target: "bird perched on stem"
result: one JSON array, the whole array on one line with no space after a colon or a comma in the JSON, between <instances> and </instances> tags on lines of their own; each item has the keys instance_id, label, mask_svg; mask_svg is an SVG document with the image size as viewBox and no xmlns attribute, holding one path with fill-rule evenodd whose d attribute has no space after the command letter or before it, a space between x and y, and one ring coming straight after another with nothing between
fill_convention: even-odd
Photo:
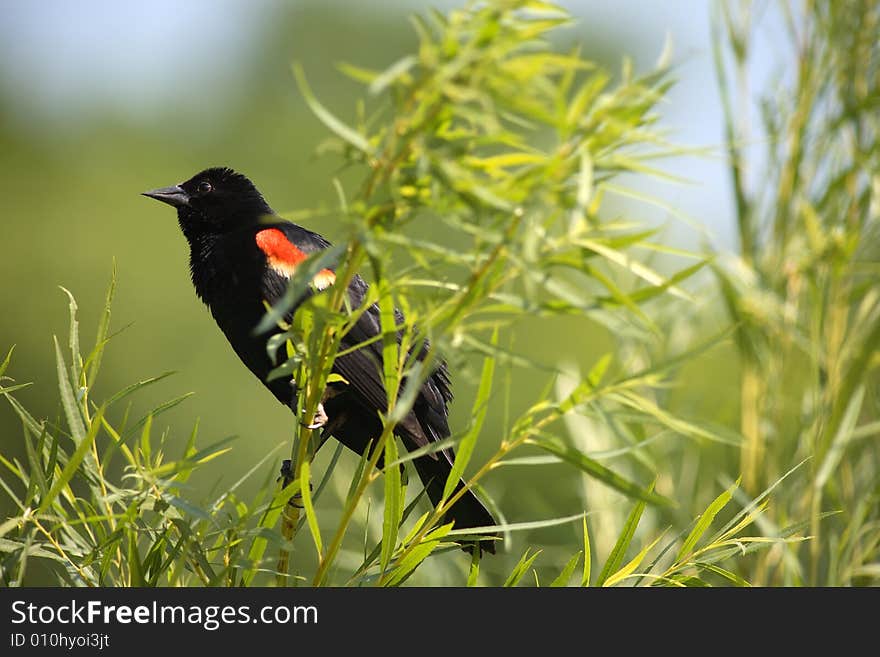
<instances>
[{"instance_id":1,"label":"bird perched on stem","mask_svg":"<svg viewBox=\"0 0 880 657\"><path fill-rule=\"evenodd\" d=\"M298 414L295 389L285 378L266 379L275 366L266 350L267 340L282 329L275 326L261 333L255 330L266 312L265 302L273 306L283 296L294 270L312 254L330 247L330 243L318 234L277 216L249 178L228 168L210 168L177 185L148 191L144 195L176 207L179 225L189 245L191 277L197 296L204 302L238 356L279 401ZM329 384L316 421L321 426L322 440L331 435L360 455L382 434L381 414L387 412L387 397L384 385L381 341L366 342L381 334L379 311L375 305L363 312L341 341L340 352L331 369L343 380ZM410 452L450 436L447 407L452 398L451 383L445 362L440 364L425 380L408 415L396 425L395 433ZM439 504L455 455L450 448L418 457L412 461L432 503ZM456 530L495 525L493 516L469 489L446 513L446 521L454 521ZM347 288L352 309L361 307L367 292L367 283L355 274ZM331 268L320 270L312 282L319 291L335 283L335 271ZM466 549L480 548L494 553L492 536L478 542L465 544ZM296 310L296 305L285 318L289 322Z\"/></svg>"}]
</instances>

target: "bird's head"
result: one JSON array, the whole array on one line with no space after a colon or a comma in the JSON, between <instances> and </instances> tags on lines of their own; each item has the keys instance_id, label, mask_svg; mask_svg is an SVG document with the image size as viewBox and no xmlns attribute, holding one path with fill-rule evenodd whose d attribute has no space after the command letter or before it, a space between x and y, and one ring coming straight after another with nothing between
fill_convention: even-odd
<instances>
[{"instance_id":1,"label":"bird's head","mask_svg":"<svg viewBox=\"0 0 880 657\"><path fill-rule=\"evenodd\" d=\"M224 167L208 168L180 184L144 192L143 195L163 202L177 208L180 226L188 236L193 233L208 233L219 234L258 223L267 215L272 215L273 211L255 186L246 176Z\"/></svg>"}]
</instances>

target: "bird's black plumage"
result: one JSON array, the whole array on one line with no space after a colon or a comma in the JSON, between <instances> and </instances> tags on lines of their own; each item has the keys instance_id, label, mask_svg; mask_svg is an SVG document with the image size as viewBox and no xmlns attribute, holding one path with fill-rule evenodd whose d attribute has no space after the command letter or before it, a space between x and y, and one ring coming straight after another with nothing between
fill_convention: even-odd
<instances>
[{"instance_id":1,"label":"bird's black plumage","mask_svg":"<svg viewBox=\"0 0 880 657\"><path fill-rule=\"evenodd\" d=\"M264 301L273 304L284 294L290 275L284 268L298 259L331 246L322 236L278 217L248 178L228 168L210 168L178 185L144 193L177 208L179 225L190 246L190 267L193 286L243 363L272 391L276 398L296 412L294 388L284 377L267 382L268 373L275 367L266 350L267 340L278 328L256 336L254 330L265 312ZM337 358L332 367L346 382L333 384L323 404L328 419L322 430L359 454L380 435L383 427L378 413L387 411L382 371L382 343L372 342ZM451 382L444 362L425 381L409 414L398 424L395 431L409 451L450 436L447 406L452 399ZM416 458L413 463L433 503L438 504L455 456L451 449ZM491 514L471 491L467 491L446 515L459 529L496 524ZM381 333L378 307L374 305L364 311L350 331L342 338L340 351L346 351ZM359 275L354 277L348 287L351 304L355 309L363 303L368 285ZM494 553L492 540L479 542L481 548Z\"/></svg>"}]
</instances>

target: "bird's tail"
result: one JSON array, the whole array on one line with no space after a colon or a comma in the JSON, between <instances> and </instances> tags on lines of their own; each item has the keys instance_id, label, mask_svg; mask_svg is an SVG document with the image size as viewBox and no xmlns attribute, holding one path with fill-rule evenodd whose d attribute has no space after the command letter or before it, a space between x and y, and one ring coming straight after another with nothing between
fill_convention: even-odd
<instances>
[{"instance_id":1,"label":"bird's tail","mask_svg":"<svg viewBox=\"0 0 880 657\"><path fill-rule=\"evenodd\" d=\"M464 529L491 526L498 524L490 512L471 490L467 490L445 514L444 521L454 521L454 529ZM446 480L450 470L449 463L442 453L435 455L440 458L433 458L434 455L428 455L417 458L413 462L420 478L425 486L428 496L436 508L442 499ZM470 552L475 548L494 554L497 534L491 534L466 542L463 546L466 551ZM463 487L463 482L459 481L455 493Z\"/></svg>"}]
</instances>

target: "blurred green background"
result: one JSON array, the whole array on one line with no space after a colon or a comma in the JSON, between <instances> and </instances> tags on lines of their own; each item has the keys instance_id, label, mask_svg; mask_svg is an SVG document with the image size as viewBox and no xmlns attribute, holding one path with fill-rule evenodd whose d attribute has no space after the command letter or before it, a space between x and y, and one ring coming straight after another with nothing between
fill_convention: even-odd
<instances>
[{"instance_id":1,"label":"blurred green background","mask_svg":"<svg viewBox=\"0 0 880 657\"><path fill-rule=\"evenodd\" d=\"M0 231L0 351L17 345L9 375L35 383L17 396L37 417L57 417L52 335L67 336L67 305L59 284L71 290L79 302L84 345L92 339L114 257L118 263L119 283L111 326L127 329L109 345L96 400L142 378L175 369L177 374L139 395L133 414L190 390L197 394L156 421L182 442L198 417L202 444L235 434L234 451L193 480L193 497L234 480L268 450L289 439L291 417L238 362L204 307L196 300L188 278L187 250L172 211L138 195L141 191L181 181L206 166L229 165L250 176L281 214L335 202L329 179L339 161L313 156L326 133L298 96L289 66L300 60L319 99L347 119L362 89L335 71L338 61L382 69L417 43L406 14L427 8L422 2L222 2L40 3L6 1L0 26L0 194L3 216ZM582 43L585 55L616 72L624 55L633 56L637 70L647 71L671 36L679 83L661 109L672 140L699 146L720 144L722 127L710 60L708 2L681 3L675 12L659 2L561 2L578 17L578 25L563 32L571 42ZM702 244L728 249L733 241L728 187L720 157L692 157L669 162L666 168L695 182L689 186L667 185L640 178L626 183L666 201L704 225L700 230L673 220L665 211L640 204L617 207L651 224L669 224L664 240L687 249ZM493 474L485 485L511 522L569 515L584 509L582 477L560 465L527 469L509 468ZM564 358L586 368L615 345L610 334L583 318L570 318L553 322L527 322L518 328L515 347L540 362L555 366ZM685 411L709 411L714 421L736 423L735 375L723 353L712 352L691 366L693 389L672 393ZM579 528L568 526L536 532L529 540L542 542L551 572L569 556ZM452 426L462 426L469 412L472 377L480 363L463 364L455 379L458 402L452 406ZM549 379L546 372L518 372L511 405L514 412L532 401ZM21 455L21 426L9 406L0 404L0 447L5 455ZM459 581L467 560L444 557L448 574L431 580L440 584ZM520 555L514 551L483 567L486 573L505 573ZM335 240L340 226L329 220L303 223ZM500 404L491 410L484 434L498 436L502 420ZM629 502L612 495L617 517ZM320 471L331 452L326 448L314 470ZM699 395L702 385L713 385L713 396ZM269 477L286 450L264 470ZM333 485L344 492L347 480Z\"/></svg>"}]
</instances>

